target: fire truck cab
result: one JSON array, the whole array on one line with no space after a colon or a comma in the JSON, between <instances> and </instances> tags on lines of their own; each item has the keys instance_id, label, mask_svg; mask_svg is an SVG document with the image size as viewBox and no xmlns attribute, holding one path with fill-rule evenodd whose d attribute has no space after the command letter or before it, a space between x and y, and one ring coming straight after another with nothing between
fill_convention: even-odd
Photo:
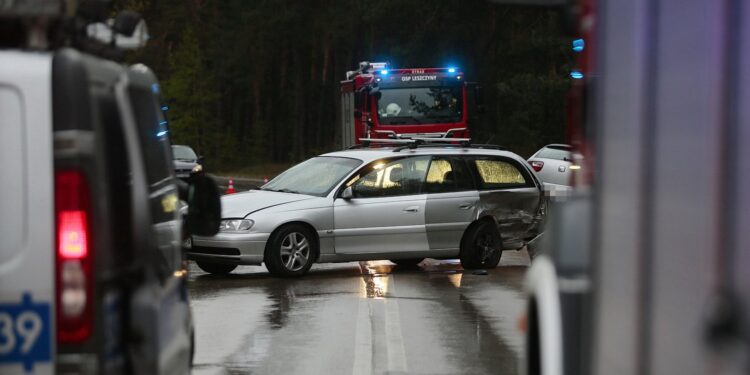
<instances>
[{"instance_id":1,"label":"fire truck cab","mask_svg":"<svg viewBox=\"0 0 750 375\"><path fill-rule=\"evenodd\" d=\"M480 100L480 88L474 84L465 82L465 75L456 67L443 68L391 69L388 64L383 62L377 63L361 62L357 70L347 72L346 80L341 81L342 147L347 148L360 143L360 138L410 138L415 137L438 138L469 138L469 123L473 121L474 111L468 111L470 105L478 107ZM470 93L474 100L466 100Z\"/></svg>"}]
</instances>

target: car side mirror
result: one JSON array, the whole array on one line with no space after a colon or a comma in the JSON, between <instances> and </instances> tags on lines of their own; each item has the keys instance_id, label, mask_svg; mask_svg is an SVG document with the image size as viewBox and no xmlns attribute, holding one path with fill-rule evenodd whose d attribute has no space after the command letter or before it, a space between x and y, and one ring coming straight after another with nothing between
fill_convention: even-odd
<instances>
[{"instance_id":1,"label":"car side mirror","mask_svg":"<svg viewBox=\"0 0 750 375\"><path fill-rule=\"evenodd\" d=\"M375 100L380 100L382 96L382 94L380 91L379 87L375 87L370 90L369 95L375 98L377 99Z\"/></svg>"},{"instance_id":2,"label":"car side mirror","mask_svg":"<svg viewBox=\"0 0 750 375\"><path fill-rule=\"evenodd\" d=\"M353 198L354 196L353 192L353 188L350 186L349 185L341 194L341 198L347 200L349 200Z\"/></svg>"},{"instance_id":3,"label":"car side mirror","mask_svg":"<svg viewBox=\"0 0 750 375\"><path fill-rule=\"evenodd\" d=\"M113 30L118 33L123 35L127 37L131 37L133 36L138 25L141 21L142 17L139 13L129 10L124 10L117 14L114 20Z\"/></svg>"},{"instance_id":4,"label":"car side mirror","mask_svg":"<svg viewBox=\"0 0 750 375\"><path fill-rule=\"evenodd\" d=\"M212 179L205 175L195 175L190 177L187 194L187 199L188 209L184 224L189 234L203 236L212 236L218 233L221 217L221 203L219 190L216 184Z\"/></svg>"},{"instance_id":5,"label":"car side mirror","mask_svg":"<svg viewBox=\"0 0 750 375\"><path fill-rule=\"evenodd\" d=\"M205 160L205 156L201 155L199 155L196 160L198 164L204 164Z\"/></svg>"}]
</instances>

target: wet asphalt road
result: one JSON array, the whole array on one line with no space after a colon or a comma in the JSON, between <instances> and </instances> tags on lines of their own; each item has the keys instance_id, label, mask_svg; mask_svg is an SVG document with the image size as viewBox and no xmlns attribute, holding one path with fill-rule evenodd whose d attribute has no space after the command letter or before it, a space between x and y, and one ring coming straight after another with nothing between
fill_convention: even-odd
<instances>
[{"instance_id":1,"label":"wet asphalt road","mask_svg":"<svg viewBox=\"0 0 750 375\"><path fill-rule=\"evenodd\" d=\"M377 261L314 265L309 274L298 279L282 279L271 277L262 266L239 267L229 276L216 276L203 273L194 263L190 265L190 289L196 328L196 351L193 374L517 374L524 342L516 327L517 317L524 307L520 292L523 276L528 264L526 251L504 253L500 266L482 276L462 269L457 260L426 260L417 268L405 269L386 261Z\"/></svg>"}]
</instances>

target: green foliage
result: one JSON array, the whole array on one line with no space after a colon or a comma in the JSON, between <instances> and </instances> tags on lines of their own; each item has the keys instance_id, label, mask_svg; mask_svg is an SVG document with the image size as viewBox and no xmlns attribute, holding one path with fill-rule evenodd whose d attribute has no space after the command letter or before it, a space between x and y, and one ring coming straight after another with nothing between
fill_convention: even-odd
<instances>
[{"instance_id":1,"label":"green foliage","mask_svg":"<svg viewBox=\"0 0 750 375\"><path fill-rule=\"evenodd\" d=\"M146 63L157 71L170 107L171 132L174 142L190 144L207 157L210 168L244 168L262 163L285 163L297 161L314 154L337 149L340 137L339 80L360 61L389 61L396 67L460 66L470 79L484 85L486 113L472 131L479 142L489 139L527 156L545 143L564 141L564 98L568 87L567 46L559 36L556 15L544 10L497 6L484 1L440 0L382 0L374 2L354 2L342 0L295 1L291 0L133 0L149 24L152 40L148 48L131 56L132 60Z\"/></svg>"}]
</instances>

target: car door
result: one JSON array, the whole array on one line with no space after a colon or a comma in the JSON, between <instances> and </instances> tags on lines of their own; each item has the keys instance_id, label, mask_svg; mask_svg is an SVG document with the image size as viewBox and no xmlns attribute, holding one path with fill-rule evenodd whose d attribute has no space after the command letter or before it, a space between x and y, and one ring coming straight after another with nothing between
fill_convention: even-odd
<instances>
[{"instance_id":1,"label":"car door","mask_svg":"<svg viewBox=\"0 0 750 375\"><path fill-rule=\"evenodd\" d=\"M345 254L363 254L386 253L409 251L425 251L429 249L425 227L425 207L426 197L422 190L426 173L430 160L430 156L416 156L374 162L364 168L347 182L347 186L352 186L353 199L336 199L334 204L335 248L336 253Z\"/></svg>"},{"instance_id":2,"label":"car door","mask_svg":"<svg viewBox=\"0 0 750 375\"><path fill-rule=\"evenodd\" d=\"M177 210L178 194L171 166L170 147L165 123L157 102L158 86L153 75L143 67L130 70L117 85L118 104L122 109L123 121L133 178L133 192L134 242L138 247L141 267L145 276L134 289L130 303L130 329L142 338L139 343L133 343L130 348L133 359L134 373L179 374L189 372L191 345L191 321L181 249L181 221Z\"/></svg>"},{"instance_id":3,"label":"car door","mask_svg":"<svg viewBox=\"0 0 750 375\"><path fill-rule=\"evenodd\" d=\"M35 54L11 51L0 51L0 160L4 160L3 177L0 181L0 289L0 374L53 374L56 339L55 318L55 276L56 265L54 197L53 145L50 85L51 59L48 54Z\"/></svg>"},{"instance_id":4,"label":"car door","mask_svg":"<svg viewBox=\"0 0 750 375\"><path fill-rule=\"evenodd\" d=\"M497 220L504 247L509 248L522 245L522 240L529 236L528 232L537 224L540 219L541 192L530 172L518 161L508 157L491 155L466 157L470 168L475 177L479 193L478 216L492 216Z\"/></svg>"},{"instance_id":5,"label":"car door","mask_svg":"<svg viewBox=\"0 0 750 375\"><path fill-rule=\"evenodd\" d=\"M432 160L426 177L425 188L427 195L425 221L426 219L426 229L430 250L459 250L462 234L468 226L476 217L477 204L479 200L479 194L476 188L471 174L466 163L462 158L446 156L435 156Z\"/></svg>"}]
</instances>

